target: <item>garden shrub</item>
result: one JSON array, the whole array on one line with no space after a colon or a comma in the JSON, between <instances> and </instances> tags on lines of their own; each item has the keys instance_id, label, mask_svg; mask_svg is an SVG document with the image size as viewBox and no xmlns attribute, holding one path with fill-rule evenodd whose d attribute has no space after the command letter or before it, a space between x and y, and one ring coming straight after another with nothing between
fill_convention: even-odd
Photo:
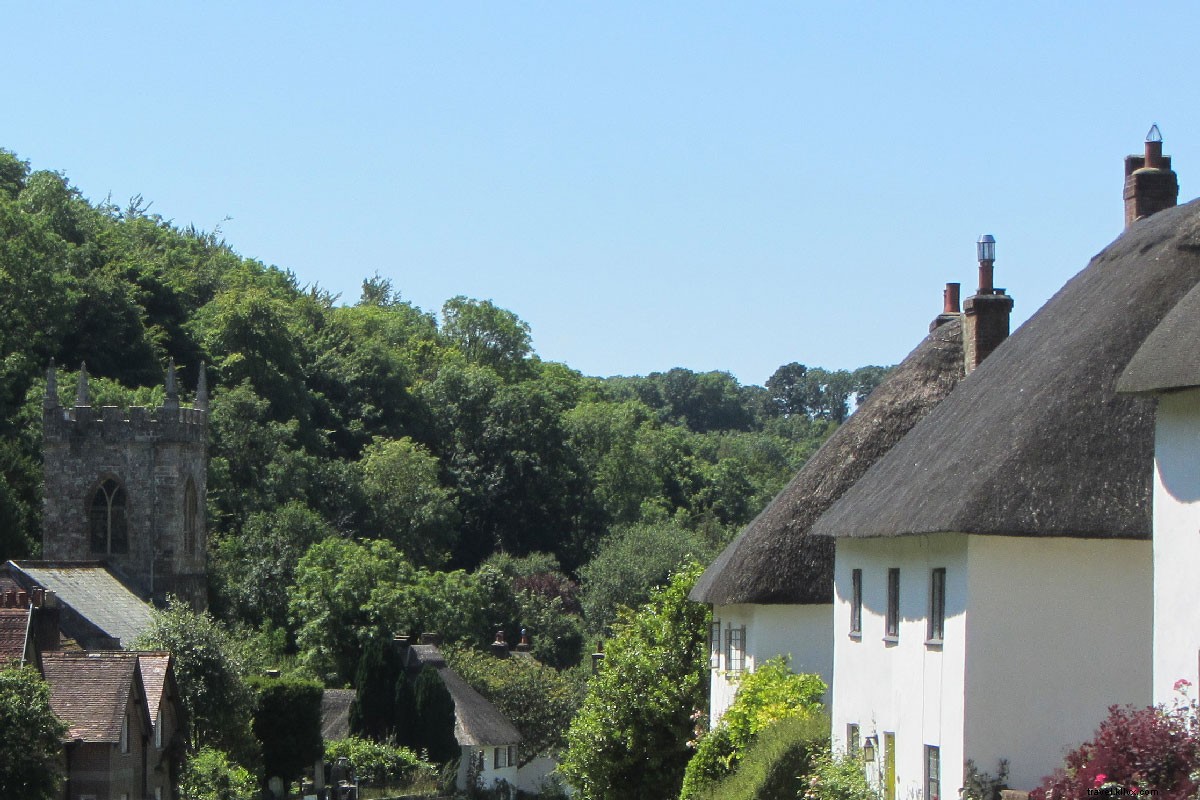
<instances>
[{"instance_id":1,"label":"garden shrub","mask_svg":"<svg viewBox=\"0 0 1200 800\"><path fill-rule=\"evenodd\" d=\"M832 755L828 749L814 757L809 774L803 780L804 787L800 797L804 800L879 800L879 792L871 785L866 777L862 762L859 757L845 754Z\"/></svg>"},{"instance_id":2,"label":"garden shrub","mask_svg":"<svg viewBox=\"0 0 1200 800\"><path fill-rule=\"evenodd\" d=\"M792 717L821 717L821 699L827 688L817 675L791 673L786 657L780 656L762 663L755 671L742 675L735 700L716 727L701 736L697 743L695 753L688 763L680 796L681 800L692 800L703 787L730 774L737 766L743 754L759 732L780 720Z\"/></svg>"},{"instance_id":3,"label":"garden shrub","mask_svg":"<svg viewBox=\"0 0 1200 800\"><path fill-rule=\"evenodd\" d=\"M407 748L394 746L359 737L352 736L346 739L325 742L325 762L334 763L343 756L350 761L360 782L381 787L395 787L403 785L421 776L431 777L436 774L436 767L423 759Z\"/></svg>"},{"instance_id":4,"label":"garden shrub","mask_svg":"<svg viewBox=\"0 0 1200 800\"><path fill-rule=\"evenodd\" d=\"M1200 787L1200 727L1197 717L1197 706L1184 695L1183 700L1169 707L1164 705L1139 709L1113 706L1092 739L1066 755L1065 768L1044 779L1042 785L1031 794L1033 800L1072 800L1100 796L1113 797L1147 793L1161 800L1179 800L1196 797ZM1183 694L1191 684L1180 680L1175 687Z\"/></svg>"},{"instance_id":5,"label":"garden shrub","mask_svg":"<svg viewBox=\"0 0 1200 800\"><path fill-rule=\"evenodd\" d=\"M810 772L822 753L827 752L829 744L829 720L823 716L806 714L782 719L761 730L743 754L735 772L716 783L711 783L696 791L695 800L795 800L806 784L804 776Z\"/></svg>"}]
</instances>

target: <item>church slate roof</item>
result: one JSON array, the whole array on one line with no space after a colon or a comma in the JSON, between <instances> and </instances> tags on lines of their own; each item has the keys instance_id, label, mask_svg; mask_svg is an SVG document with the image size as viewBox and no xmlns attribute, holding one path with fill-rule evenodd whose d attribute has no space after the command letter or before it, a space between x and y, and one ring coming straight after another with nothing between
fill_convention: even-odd
<instances>
[{"instance_id":1,"label":"church slate roof","mask_svg":"<svg viewBox=\"0 0 1200 800\"><path fill-rule=\"evenodd\" d=\"M1116 380L1139 346L1178 300L1200 281L1200 204L1192 202L1137 222L1097 256L1001 346L813 526L813 535L875 537L942 532L1024 536L1149 539L1151 530L1150 501L1154 416L1153 400L1116 394Z\"/></svg>"},{"instance_id":2,"label":"church slate roof","mask_svg":"<svg viewBox=\"0 0 1200 800\"><path fill-rule=\"evenodd\" d=\"M1200 320L1200 285L1196 286L1180 300L1147 338L1124 371L1118 383L1118 392L1147 393L1200 386Z\"/></svg>"},{"instance_id":3,"label":"church slate roof","mask_svg":"<svg viewBox=\"0 0 1200 800\"><path fill-rule=\"evenodd\" d=\"M148 630L152 622L151 606L134 593L110 568L95 562L9 561L9 568L19 582L30 588L37 586L54 591L63 605L62 626L64 633L87 647L102 647L95 640L106 637L119 640L121 646L128 647L139 636Z\"/></svg>"},{"instance_id":4,"label":"church slate roof","mask_svg":"<svg viewBox=\"0 0 1200 800\"><path fill-rule=\"evenodd\" d=\"M830 436L779 495L740 534L703 573L689 596L695 601L722 605L744 603L785 604L825 604L833 602L833 540L811 536L810 528L862 475L955 388L963 373L962 335L960 322L955 319L933 330L900 364L893 368L860 408Z\"/></svg>"}]
</instances>

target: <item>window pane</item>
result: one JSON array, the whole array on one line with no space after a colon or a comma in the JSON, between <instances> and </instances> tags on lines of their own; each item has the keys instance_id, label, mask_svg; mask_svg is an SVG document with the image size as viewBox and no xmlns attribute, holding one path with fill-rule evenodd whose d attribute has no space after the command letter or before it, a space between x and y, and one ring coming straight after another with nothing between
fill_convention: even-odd
<instances>
[{"instance_id":1,"label":"window pane","mask_svg":"<svg viewBox=\"0 0 1200 800\"><path fill-rule=\"evenodd\" d=\"M852 600L850 629L852 633L861 633L862 627L862 569L854 569L852 572Z\"/></svg>"},{"instance_id":2,"label":"window pane","mask_svg":"<svg viewBox=\"0 0 1200 800\"><path fill-rule=\"evenodd\" d=\"M899 584L900 572L899 568L888 568L888 605L886 625L886 636L894 638L898 637L899 609Z\"/></svg>"},{"instance_id":3,"label":"window pane","mask_svg":"<svg viewBox=\"0 0 1200 800\"><path fill-rule=\"evenodd\" d=\"M929 625L928 639L941 641L944 633L945 603L945 584L946 572L945 568L937 568L932 571L931 577Z\"/></svg>"}]
</instances>

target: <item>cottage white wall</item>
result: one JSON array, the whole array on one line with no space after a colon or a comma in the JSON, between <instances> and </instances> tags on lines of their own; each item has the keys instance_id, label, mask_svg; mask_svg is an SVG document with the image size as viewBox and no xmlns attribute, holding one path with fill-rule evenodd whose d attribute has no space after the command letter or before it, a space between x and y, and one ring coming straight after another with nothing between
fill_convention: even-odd
<instances>
[{"instance_id":1,"label":"cottage white wall","mask_svg":"<svg viewBox=\"0 0 1200 800\"><path fill-rule=\"evenodd\" d=\"M925 745L939 746L942 768L940 797L954 799L961 784L962 749L967 561L966 537L955 533L887 539L839 539L835 550L834 657L832 732L836 748L845 749L848 724L859 724L861 741L875 735L882 746L885 731L896 734L896 798L924 797ZM927 644L931 570L946 568L946 602L943 644ZM895 643L884 642L887 602L888 568L900 568L899 635ZM852 569L862 569L862 633L858 638L850 635ZM885 754L879 746L875 760L867 766L869 777L881 784Z\"/></svg>"},{"instance_id":2,"label":"cottage white wall","mask_svg":"<svg viewBox=\"0 0 1200 800\"><path fill-rule=\"evenodd\" d=\"M516 765L499 768L494 767L494 746L483 746L461 745L461 754L456 782L457 788L461 791L467 791L470 783L471 764L480 764L481 753L482 768L478 770L478 785L486 789L492 789L498 780L504 780L512 787L516 787L518 780L518 769Z\"/></svg>"},{"instance_id":3,"label":"cottage white wall","mask_svg":"<svg viewBox=\"0 0 1200 800\"><path fill-rule=\"evenodd\" d=\"M1154 527L1153 553L1155 594L1154 607L1153 698L1156 703L1171 703L1180 696L1173 689L1176 680L1185 679L1193 683L1192 698L1200 685L1200 595L1196 587L1196 576L1200 571L1200 390L1194 389L1161 396L1158 403L1153 501Z\"/></svg>"},{"instance_id":4,"label":"cottage white wall","mask_svg":"<svg viewBox=\"0 0 1200 800\"><path fill-rule=\"evenodd\" d=\"M729 671L725 651L725 631L732 627L746 626L746 671L753 671L757 665L780 655L789 656L792 672L818 674L828 687L833 677L833 612L831 604L808 605L796 604L739 604L713 607L713 621L721 622L722 638L720 651L710 656L710 724L714 725L729 707L736 693L738 674Z\"/></svg>"},{"instance_id":5,"label":"cottage white wall","mask_svg":"<svg viewBox=\"0 0 1200 800\"><path fill-rule=\"evenodd\" d=\"M1010 787L1030 790L1062 763L1064 753L1090 737L1112 704L1147 705L1151 699L1152 573L1149 541L969 536L968 570L965 752L981 770L995 774L998 758L1010 759ZM956 762L946 757L945 770L949 773Z\"/></svg>"}]
</instances>

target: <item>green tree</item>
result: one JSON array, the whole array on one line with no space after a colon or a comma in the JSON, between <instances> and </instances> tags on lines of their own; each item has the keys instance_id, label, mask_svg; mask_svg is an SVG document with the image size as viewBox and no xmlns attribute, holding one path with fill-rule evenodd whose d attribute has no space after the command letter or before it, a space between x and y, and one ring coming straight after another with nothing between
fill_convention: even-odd
<instances>
[{"instance_id":1,"label":"green tree","mask_svg":"<svg viewBox=\"0 0 1200 800\"><path fill-rule=\"evenodd\" d=\"M250 735L250 714L252 695L245 681L245 670L230 632L206 611L194 612L184 603L172 597L166 609L154 612L150 629L132 645L136 649L166 650L172 653L176 678L189 726L189 741L193 748L208 746L234 754L244 761L254 749Z\"/></svg>"},{"instance_id":2,"label":"green tree","mask_svg":"<svg viewBox=\"0 0 1200 800\"><path fill-rule=\"evenodd\" d=\"M6 733L0 740L0 796L49 800L57 796L61 780L60 761L63 740L68 728L51 712L48 686L32 667L0 668L0 729Z\"/></svg>"},{"instance_id":3,"label":"green tree","mask_svg":"<svg viewBox=\"0 0 1200 800\"><path fill-rule=\"evenodd\" d=\"M351 707L350 722L352 731L377 741L386 741L396 727L396 684L402 677L402 665L392 641L374 639L365 647L355 675L356 696Z\"/></svg>"},{"instance_id":4,"label":"green tree","mask_svg":"<svg viewBox=\"0 0 1200 800\"><path fill-rule=\"evenodd\" d=\"M459 516L450 490L439 484L439 461L424 447L406 437L398 440L376 440L365 449L360 463L363 491L369 508L375 534L388 539L416 565L434 567L444 564L454 549Z\"/></svg>"},{"instance_id":5,"label":"green tree","mask_svg":"<svg viewBox=\"0 0 1200 800\"><path fill-rule=\"evenodd\" d=\"M560 671L532 659L515 657L502 659L475 650L453 649L446 651L448 662L463 679L498 708L511 721L521 734L520 760L522 765L540 756L550 754L565 746L567 730L582 700L582 686L573 673Z\"/></svg>"},{"instance_id":6,"label":"green tree","mask_svg":"<svg viewBox=\"0 0 1200 800\"><path fill-rule=\"evenodd\" d=\"M648 600L655 588L666 583L670 575L691 561L707 563L718 553L723 541L710 539L703 534L672 521L658 524L641 524L618 530L602 542L598 553L580 572L582 591L581 600L588 631L597 635L602 634L617 617L621 608L636 608Z\"/></svg>"},{"instance_id":7,"label":"green tree","mask_svg":"<svg viewBox=\"0 0 1200 800\"><path fill-rule=\"evenodd\" d=\"M781 656L764 661L754 671L741 676L736 697L717 725L700 738L695 754L688 764L680 797L689 800L708 784L727 775L736 769L746 751L760 732L781 720L795 717L822 718L821 701L827 687L817 675L792 673L786 658Z\"/></svg>"},{"instance_id":8,"label":"green tree","mask_svg":"<svg viewBox=\"0 0 1200 800\"><path fill-rule=\"evenodd\" d=\"M567 734L569 746L558 768L584 800L661 800L678 794L690 752L688 742L694 735L695 718L707 703L707 608L686 599L703 568L695 562L673 576L668 585L657 591L639 612L623 614L606 646L606 655Z\"/></svg>"},{"instance_id":9,"label":"green tree","mask_svg":"<svg viewBox=\"0 0 1200 800\"><path fill-rule=\"evenodd\" d=\"M219 604L224 613L246 623L282 628L287 625L288 597L287 590L293 581L297 564L309 546L334 534L328 523L301 501L293 500L279 506L251 514L243 530L222 537L213 548L210 571Z\"/></svg>"},{"instance_id":10,"label":"green tree","mask_svg":"<svg viewBox=\"0 0 1200 800\"><path fill-rule=\"evenodd\" d=\"M532 352L529 326L510 311L498 307L488 300L481 301L459 296L446 301L442 309L442 333L460 349L470 362L491 368L509 381L528 374L526 360Z\"/></svg>"},{"instance_id":11,"label":"green tree","mask_svg":"<svg viewBox=\"0 0 1200 800\"><path fill-rule=\"evenodd\" d=\"M253 731L260 744L265 778L279 776L286 784L299 779L303 771L322 755L321 716L322 686L317 682L283 677L253 677L248 683L255 696L253 720Z\"/></svg>"},{"instance_id":12,"label":"green tree","mask_svg":"<svg viewBox=\"0 0 1200 800\"><path fill-rule=\"evenodd\" d=\"M410 732L418 740L420 747L428 752L430 759L437 763L445 763L457 757L461 753L454 734L455 726L455 704L438 671L427 664L414 680L415 714L414 725Z\"/></svg>"},{"instance_id":13,"label":"green tree","mask_svg":"<svg viewBox=\"0 0 1200 800\"><path fill-rule=\"evenodd\" d=\"M401 628L395 612L402 602L398 587L411 583L415 574L413 568L390 543L374 539L363 543L331 537L311 546L297 564L294 585L289 588L289 616L295 629L300 662L329 684L338 685L352 680L362 649L372 640L389 638Z\"/></svg>"},{"instance_id":14,"label":"green tree","mask_svg":"<svg viewBox=\"0 0 1200 800\"><path fill-rule=\"evenodd\" d=\"M257 800L260 794L257 782L249 770L233 761L222 751L203 746L189 760L185 766L181 779L181 794L189 800Z\"/></svg>"}]
</instances>

